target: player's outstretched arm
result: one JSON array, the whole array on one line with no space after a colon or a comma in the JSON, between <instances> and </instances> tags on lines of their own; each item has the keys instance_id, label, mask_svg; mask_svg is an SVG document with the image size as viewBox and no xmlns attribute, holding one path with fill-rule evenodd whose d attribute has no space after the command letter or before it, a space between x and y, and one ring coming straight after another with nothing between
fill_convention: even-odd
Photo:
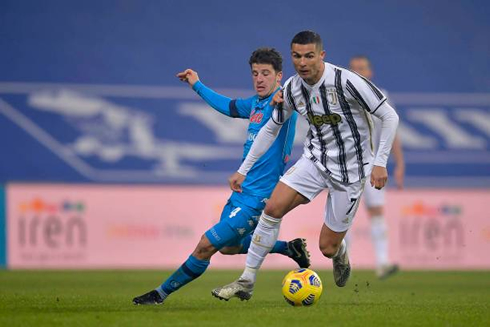
<instances>
[{"instance_id":1,"label":"player's outstretched arm","mask_svg":"<svg viewBox=\"0 0 490 327\"><path fill-rule=\"evenodd\" d=\"M219 112L230 117L248 119L250 114L250 104L247 99L245 100L240 99L236 100L231 99L218 93L204 85L200 80L197 72L191 69L186 69L185 71L181 72L176 75L180 80L189 84L192 88L206 103Z\"/></svg>"}]
</instances>

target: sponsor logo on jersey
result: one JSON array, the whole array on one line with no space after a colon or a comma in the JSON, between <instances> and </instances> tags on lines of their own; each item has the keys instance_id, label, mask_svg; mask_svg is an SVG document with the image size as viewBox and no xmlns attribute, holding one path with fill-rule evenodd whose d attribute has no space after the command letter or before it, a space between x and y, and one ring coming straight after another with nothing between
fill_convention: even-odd
<instances>
[{"instance_id":1,"label":"sponsor logo on jersey","mask_svg":"<svg viewBox=\"0 0 490 327\"><path fill-rule=\"evenodd\" d=\"M316 115L308 114L308 119L310 123L316 126L320 126L326 124L332 125L336 125L340 123L342 119L340 115L335 113L331 113L333 114Z\"/></svg>"},{"instance_id":2,"label":"sponsor logo on jersey","mask_svg":"<svg viewBox=\"0 0 490 327\"><path fill-rule=\"evenodd\" d=\"M258 134L252 133L249 132L247 136L247 140L250 141L252 141L252 143L255 139L257 135Z\"/></svg>"},{"instance_id":3,"label":"sponsor logo on jersey","mask_svg":"<svg viewBox=\"0 0 490 327\"><path fill-rule=\"evenodd\" d=\"M253 123L259 123L261 122L263 118L263 114L262 112L258 112L258 113L254 110L253 110L250 116L250 122Z\"/></svg>"}]
</instances>

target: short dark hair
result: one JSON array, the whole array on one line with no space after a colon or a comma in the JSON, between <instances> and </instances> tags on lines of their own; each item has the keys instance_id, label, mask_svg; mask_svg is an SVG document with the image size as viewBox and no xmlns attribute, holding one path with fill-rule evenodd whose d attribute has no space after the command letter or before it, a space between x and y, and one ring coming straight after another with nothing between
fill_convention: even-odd
<instances>
[{"instance_id":1,"label":"short dark hair","mask_svg":"<svg viewBox=\"0 0 490 327\"><path fill-rule=\"evenodd\" d=\"M363 54L358 54L353 56L349 59L352 61L353 60L358 60L360 59L368 61L370 64L370 60L368 56Z\"/></svg>"},{"instance_id":2,"label":"short dark hair","mask_svg":"<svg viewBox=\"0 0 490 327\"><path fill-rule=\"evenodd\" d=\"M296 34L293 38L291 42L291 48L293 44L300 44L304 45L309 44L316 44L319 51L323 50L323 43L321 38L319 34L315 32L310 30L305 30L307 31L302 31Z\"/></svg>"},{"instance_id":3,"label":"short dark hair","mask_svg":"<svg viewBox=\"0 0 490 327\"><path fill-rule=\"evenodd\" d=\"M282 56L276 49L272 48L268 48L264 47L265 48L260 48L254 51L249 60L249 64L251 68L253 64L269 64L273 67L276 72L282 72L282 66L283 60Z\"/></svg>"}]
</instances>

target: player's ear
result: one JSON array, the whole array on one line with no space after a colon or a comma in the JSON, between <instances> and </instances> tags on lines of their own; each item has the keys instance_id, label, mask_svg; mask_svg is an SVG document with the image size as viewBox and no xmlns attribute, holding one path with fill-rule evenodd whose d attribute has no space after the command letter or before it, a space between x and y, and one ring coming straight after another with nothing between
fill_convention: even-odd
<instances>
[{"instance_id":1,"label":"player's ear","mask_svg":"<svg viewBox=\"0 0 490 327\"><path fill-rule=\"evenodd\" d=\"M278 72L276 76L276 80L279 85L282 79L283 75L283 74L282 72Z\"/></svg>"},{"instance_id":2,"label":"player's ear","mask_svg":"<svg viewBox=\"0 0 490 327\"><path fill-rule=\"evenodd\" d=\"M322 50L320 54L320 55L323 61L324 57L325 59L326 54L325 50Z\"/></svg>"}]
</instances>

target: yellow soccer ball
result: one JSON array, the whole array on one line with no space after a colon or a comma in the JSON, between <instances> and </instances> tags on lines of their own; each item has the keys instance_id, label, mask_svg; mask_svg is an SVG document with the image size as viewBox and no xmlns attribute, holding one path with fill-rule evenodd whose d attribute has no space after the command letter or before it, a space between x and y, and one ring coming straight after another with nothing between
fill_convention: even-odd
<instances>
[{"instance_id":1,"label":"yellow soccer ball","mask_svg":"<svg viewBox=\"0 0 490 327\"><path fill-rule=\"evenodd\" d=\"M310 306L317 303L322 293L323 288L322 283L317 273L309 269L302 268L291 271L285 276L282 282L282 292L286 302L293 306Z\"/></svg>"}]
</instances>

